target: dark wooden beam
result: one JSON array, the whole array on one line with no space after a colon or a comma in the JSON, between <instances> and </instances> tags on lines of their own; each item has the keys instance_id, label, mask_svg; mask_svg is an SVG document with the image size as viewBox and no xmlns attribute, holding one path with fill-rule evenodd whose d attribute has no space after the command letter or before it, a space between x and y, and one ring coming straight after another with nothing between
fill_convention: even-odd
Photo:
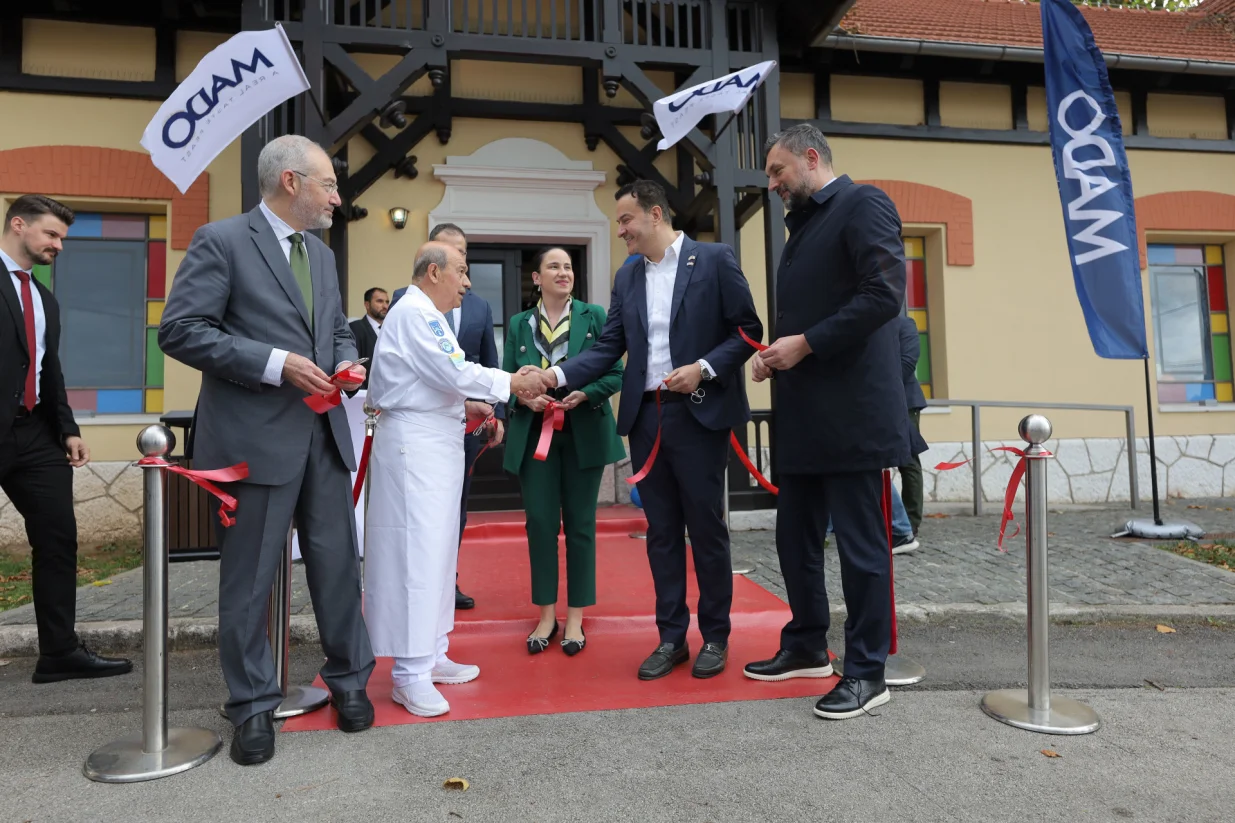
<instances>
[{"instance_id":1,"label":"dark wooden beam","mask_svg":"<svg viewBox=\"0 0 1235 823\"><path fill-rule=\"evenodd\" d=\"M1149 136L1147 117L1147 90L1142 87L1131 90L1132 135Z\"/></svg>"},{"instance_id":2,"label":"dark wooden beam","mask_svg":"<svg viewBox=\"0 0 1235 823\"><path fill-rule=\"evenodd\" d=\"M1012 113L1013 129L1023 131L1028 130L1027 95L1028 88L1027 84L1018 82L1012 85Z\"/></svg>"},{"instance_id":3,"label":"dark wooden beam","mask_svg":"<svg viewBox=\"0 0 1235 823\"><path fill-rule=\"evenodd\" d=\"M1227 140L1235 140L1235 91L1226 91L1224 95L1225 112Z\"/></svg>"},{"instance_id":4,"label":"dark wooden beam","mask_svg":"<svg viewBox=\"0 0 1235 823\"><path fill-rule=\"evenodd\" d=\"M825 68L815 71L814 78L814 86L816 119L823 120L832 120L830 87L831 83L831 72Z\"/></svg>"},{"instance_id":5,"label":"dark wooden beam","mask_svg":"<svg viewBox=\"0 0 1235 823\"><path fill-rule=\"evenodd\" d=\"M360 169L349 174L346 180L341 182L340 196L347 202L353 201L359 197L388 171L396 166L426 136L434 130L433 116L427 114L418 116L393 138L389 138L383 147Z\"/></svg>"},{"instance_id":6,"label":"dark wooden beam","mask_svg":"<svg viewBox=\"0 0 1235 823\"><path fill-rule=\"evenodd\" d=\"M929 127L937 127L941 126L940 109L940 80L936 77L927 77L922 79L923 89L923 100L925 124Z\"/></svg>"}]
</instances>

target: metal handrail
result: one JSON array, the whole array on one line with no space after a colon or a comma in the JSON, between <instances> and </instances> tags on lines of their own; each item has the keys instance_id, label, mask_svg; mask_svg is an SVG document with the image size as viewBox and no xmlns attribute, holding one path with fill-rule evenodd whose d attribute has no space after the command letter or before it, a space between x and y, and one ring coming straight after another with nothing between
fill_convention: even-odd
<instances>
[{"instance_id":1,"label":"metal handrail","mask_svg":"<svg viewBox=\"0 0 1235 823\"><path fill-rule=\"evenodd\" d=\"M968 406L971 410L972 428L972 465L974 498L973 511L975 516L983 513L983 498L981 484L981 457L982 453L980 413L981 407L1102 411L1117 411L1125 414L1131 509L1139 509L1139 495L1136 458L1134 411L1133 406L1094 404L1000 401L957 400L948 398L927 400L928 407Z\"/></svg>"}]
</instances>

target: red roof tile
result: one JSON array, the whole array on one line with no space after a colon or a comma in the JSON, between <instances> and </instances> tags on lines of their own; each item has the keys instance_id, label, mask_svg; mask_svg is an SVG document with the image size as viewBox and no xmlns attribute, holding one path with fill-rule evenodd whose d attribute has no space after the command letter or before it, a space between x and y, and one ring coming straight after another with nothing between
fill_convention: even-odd
<instances>
[{"instance_id":1,"label":"red roof tile","mask_svg":"<svg viewBox=\"0 0 1235 823\"><path fill-rule=\"evenodd\" d=\"M841 22L842 34L946 42L1001 45L1042 48L1040 8L1038 4L1021 0L859 0ZM1185 58L1235 63L1235 34L1227 32L1213 15L1226 14L1235 23L1235 0L1205 0L1193 11L1171 12L1101 7L1080 7L1100 49L1107 53L1161 57Z\"/></svg>"}]
</instances>

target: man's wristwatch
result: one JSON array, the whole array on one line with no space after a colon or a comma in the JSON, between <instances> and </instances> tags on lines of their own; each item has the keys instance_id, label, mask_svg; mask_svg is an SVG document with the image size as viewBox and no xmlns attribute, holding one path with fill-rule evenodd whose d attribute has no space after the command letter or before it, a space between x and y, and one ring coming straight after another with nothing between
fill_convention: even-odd
<instances>
[{"instance_id":1,"label":"man's wristwatch","mask_svg":"<svg viewBox=\"0 0 1235 823\"><path fill-rule=\"evenodd\" d=\"M709 381L715 378L715 376L708 367L702 360L696 361L700 367L701 377L702 381Z\"/></svg>"}]
</instances>

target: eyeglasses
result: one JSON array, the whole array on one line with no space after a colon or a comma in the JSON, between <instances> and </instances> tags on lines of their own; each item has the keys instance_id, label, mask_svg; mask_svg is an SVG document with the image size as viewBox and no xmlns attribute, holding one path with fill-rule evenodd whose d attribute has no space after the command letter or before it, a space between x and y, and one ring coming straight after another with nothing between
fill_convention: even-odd
<instances>
[{"instance_id":1,"label":"eyeglasses","mask_svg":"<svg viewBox=\"0 0 1235 823\"><path fill-rule=\"evenodd\" d=\"M338 191L338 187L337 183L334 183L323 181L296 170L290 170L295 174L319 184L327 194L333 194Z\"/></svg>"}]
</instances>

